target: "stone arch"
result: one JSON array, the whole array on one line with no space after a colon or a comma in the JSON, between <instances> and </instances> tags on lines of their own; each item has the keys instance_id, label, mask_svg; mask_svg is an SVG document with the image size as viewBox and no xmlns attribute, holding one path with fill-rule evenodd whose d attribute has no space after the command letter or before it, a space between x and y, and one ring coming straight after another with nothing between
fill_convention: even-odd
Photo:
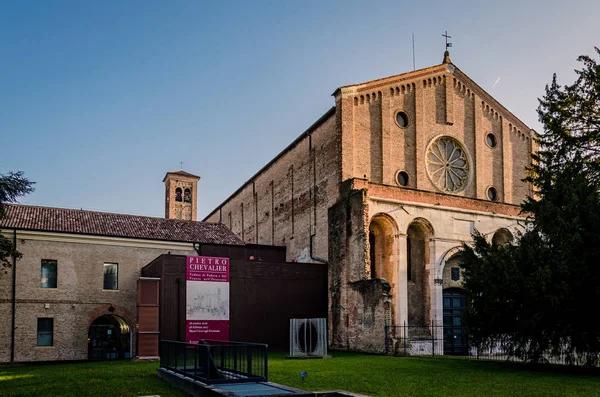
<instances>
[{"instance_id":1,"label":"stone arch","mask_svg":"<svg viewBox=\"0 0 600 397\"><path fill-rule=\"evenodd\" d=\"M463 277L462 269L460 265L462 260L460 251L453 251L453 253L447 257L443 264L442 275L442 285L444 290L450 288L458 288L462 289Z\"/></svg>"},{"instance_id":2,"label":"stone arch","mask_svg":"<svg viewBox=\"0 0 600 397\"><path fill-rule=\"evenodd\" d=\"M387 280L391 284L393 284L393 276L395 252L394 246L395 238L398 229L396 223L389 215L382 213L377 213L371 220L369 227L369 262L366 271L368 278L374 279L379 278Z\"/></svg>"},{"instance_id":3,"label":"stone arch","mask_svg":"<svg viewBox=\"0 0 600 397\"><path fill-rule=\"evenodd\" d=\"M88 359L95 360L128 359L132 357L133 351L133 340L132 336L133 330L125 319L115 314L103 314L92 321L88 328Z\"/></svg>"},{"instance_id":4,"label":"stone arch","mask_svg":"<svg viewBox=\"0 0 600 397\"><path fill-rule=\"evenodd\" d=\"M438 278L442 278L444 266L445 266L447 260L458 254L462 251L462 247L461 245L457 245L445 251L441 256L439 260L439 262L437 262L437 268L436 277Z\"/></svg>"},{"instance_id":5,"label":"stone arch","mask_svg":"<svg viewBox=\"0 0 600 397\"><path fill-rule=\"evenodd\" d=\"M427 267L430 262L430 241L434 234L434 230L430 222L422 218L416 218L408 225L406 241L407 245L406 249L407 255L406 261L407 265L406 274L407 279L408 315L408 321L409 325L425 325L429 323L430 315L430 290L428 281L430 269Z\"/></svg>"},{"instance_id":6,"label":"stone arch","mask_svg":"<svg viewBox=\"0 0 600 397\"><path fill-rule=\"evenodd\" d=\"M504 228L499 228L493 235L492 239L492 243L498 245L504 245L512 243L514 241L514 237L513 235L508 229Z\"/></svg>"}]
</instances>

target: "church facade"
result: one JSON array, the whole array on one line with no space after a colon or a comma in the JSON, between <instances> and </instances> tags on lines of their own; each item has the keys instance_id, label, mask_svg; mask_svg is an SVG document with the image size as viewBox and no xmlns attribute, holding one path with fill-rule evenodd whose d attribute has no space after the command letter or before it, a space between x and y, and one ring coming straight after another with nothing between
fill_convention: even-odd
<instances>
[{"instance_id":1,"label":"church facade","mask_svg":"<svg viewBox=\"0 0 600 397\"><path fill-rule=\"evenodd\" d=\"M441 325L448 321L456 323L447 307L452 300L443 297L460 296L461 276L456 254L462 242L469 241L475 229L501 244L512 241L525 226L519 205L532 190L523 180L531 153L535 151L534 132L453 64L446 52L443 64L403 74L338 88L333 94L336 104L299 137L206 217L205 221L223 223L246 243L285 245L289 261L327 262L329 267L329 344L335 348L369 351L383 351L385 325Z\"/></svg>"}]
</instances>

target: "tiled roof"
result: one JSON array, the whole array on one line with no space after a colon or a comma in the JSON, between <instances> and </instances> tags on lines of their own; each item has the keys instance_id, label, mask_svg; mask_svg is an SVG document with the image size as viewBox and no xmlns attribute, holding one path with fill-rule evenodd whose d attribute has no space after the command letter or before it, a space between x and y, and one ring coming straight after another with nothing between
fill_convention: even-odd
<instances>
[{"instance_id":1,"label":"tiled roof","mask_svg":"<svg viewBox=\"0 0 600 397\"><path fill-rule=\"evenodd\" d=\"M13 228L25 230L45 231L141 239L162 240L180 242L192 242L235 245L244 245L243 241L222 224L150 217L70 209L12 204L5 204L6 217L0 220L0 228Z\"/></svg>"},{"instance_id":2,"label":"tiled roof","mask_svg":"<svg viewBox=\"0 0 600 397\"><path fill-rule=\"evenodd\" d=\"M192 178L200 180L200 176L195 175L184 171L182 170L178 170L180 171L169 172L168 171L163 179L163 183L169 175L174 175Z\"/></svg>"}]
</instances>

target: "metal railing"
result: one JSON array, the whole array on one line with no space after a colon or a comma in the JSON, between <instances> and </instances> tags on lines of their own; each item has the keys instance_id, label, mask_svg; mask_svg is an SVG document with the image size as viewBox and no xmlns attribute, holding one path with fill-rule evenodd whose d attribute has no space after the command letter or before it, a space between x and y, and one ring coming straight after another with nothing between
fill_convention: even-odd
<instances>
[{"instance_id":1,"label":"metal railing","mask_svg":"<svg viewBox=\"0 0 600 397\"><path fill-rule=\"evenodd\" d=\"M519 357L509 337L491 339L483 343L476 345L470 341L468 328L447 326L429 325L418 326L405 324L403 325L385 327L385 354L413 356L431 356L442 355L461 356L481 360L496 360L518 362L532 361L531 359ZM556 352L546 352L536 360L541 363L564 365L574 365L579 366L590 365L585 354L570 354L554 351Z\"/></svg>"},{"instance_id":2,"label":"metal railing","mask_svg":"<svg viewBox=\"0 0 600 397\"><path fill-rule=\"evenodd\" d=\"M173 341L160 341L160 367L208 384L221 383L248 382L259 382L268 381L268 345L233 342L203 340L196 344Z\"/></svg>"}]
</instances>

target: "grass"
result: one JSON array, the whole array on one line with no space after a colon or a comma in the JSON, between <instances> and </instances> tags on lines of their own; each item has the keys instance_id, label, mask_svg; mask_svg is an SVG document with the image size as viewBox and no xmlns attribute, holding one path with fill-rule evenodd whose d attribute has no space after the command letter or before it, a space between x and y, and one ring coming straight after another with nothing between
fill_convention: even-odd
<instances>
[{"instance_id":1,"label":"grass","mask_svg":"<svg viewBox=\"0 0 600 397\"><path fill-rule=\"evenodd\" d=\"M580 371L575 373L548 367L539 370L523 364L477 361L464 359L442 358L394 357L338 352L333 352L333 359L293 360L285 359L283 354L271 354L269 364L269 379L274 382L311 391L341 389L376 397L420 397L483 396L488 397L503 396L600 396L600 378L599 374L585 374ZM299 371L307 371L308 375L302 385Z\"/></svg>"},{"instance_id":2,"label":"grass","mask_svg":"<svg viewBox=\"0 0 600 397\"><path fill-rule=\"evenodd\" d=\"M305 390L325 390L342 389L375 397L462 396L600 396L600 377L598 373L590 374L547 367L542 370L532 368L528 365L446 358L412 358L366 355L354 353L334 352L332 359L298 360L285 359L284 353L271 353L269 360L269 380ZM158 395L165 397L187 395L156 376L157 362L144 362L115 361L13 366L0 366L0 396L133 396ZM299 375L300 371L307 371L308 375L303 386Z\"/></svg>"},{"instance_id":3,"label":"grass","mask_svg":"<svg viewBox=\"0 0 600 397\"><path fill-rule=\"evenodd\" d=\"M113 362L91 362L56 364L48 364L13 366L0 366L0 396L67 396L71 397L94 396L134 396L157 395L164 397L182 397L188 395L173 387L156 375L157 362L111 361Z\"/></svg>"}]
</instances>

